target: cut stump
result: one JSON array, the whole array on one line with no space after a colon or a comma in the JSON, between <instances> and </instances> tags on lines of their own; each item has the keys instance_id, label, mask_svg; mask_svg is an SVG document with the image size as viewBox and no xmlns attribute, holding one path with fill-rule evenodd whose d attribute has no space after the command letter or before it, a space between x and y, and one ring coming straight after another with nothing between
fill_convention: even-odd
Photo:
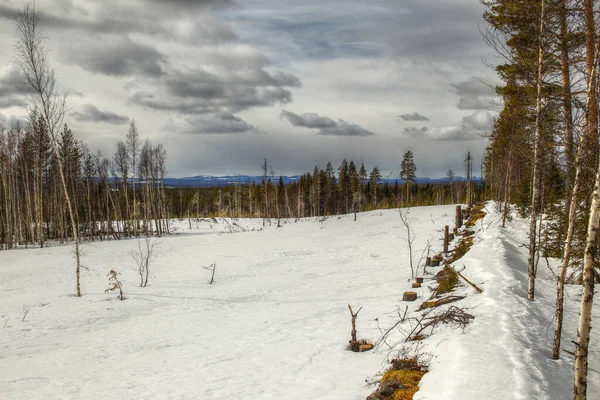
<instances>
[{"instance_id":1,"label":"cut stump","mask_svg":"<svg viewBox=\"0 0 600 400\"><path fill-rule=\"evenodd\" d=\"M412 283L412 288L419 288L421 287L421 283L415 282L417 283Z\"/></svg>"},{"instance_id":2,"label":"cut stump","mask_svg":"<svg viewBox=\"0 0 600 400\"><path fill-rule=\"evenodd\" d=\"M431 266L439 266L441 262L442 260L443 262L443 257L440 255L435 255L432 259Z\"/></svg>"},{"instance_id":3,"label":"cut stump","mask_svg":"<svg viewBox=\"0 0 600 400\"><path fill-rule=\"evenodd\" d=\"M363 352L368 351L373 349L373 344L368 344L368 343L366 344L360 344L359 347L359 352Z\"/></svg>"},{"instance_id":4,"label":"cut stump","mask_svg":"<svg viewBox=\"0 0 600 400\"><path fill-rule=\"evenodd\" d=\"M422 284L424 282L424 278L422 277L416 277L416 282L420 284Z\"/></svg>"},{"instance_id":5,"label":"cut stump","mask_svg":"<svg viewBox=\"0 0 600 400\"><path fill-rule=\"evenodd\" d=\"M417 300L417 294L416 292L406 291L408 292L404 292L402 301L407 301L411 302Z\"/></svg>"}]
</instances>

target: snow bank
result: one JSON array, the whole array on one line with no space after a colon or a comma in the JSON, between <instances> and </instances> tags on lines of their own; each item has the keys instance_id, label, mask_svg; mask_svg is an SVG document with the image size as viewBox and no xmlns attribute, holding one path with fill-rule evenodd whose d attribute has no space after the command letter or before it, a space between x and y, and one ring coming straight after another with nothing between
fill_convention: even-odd
<instances>
[{"instance_id":1,"label":"snow bank","mask_svg":"<svg viewBox=\"0 0 600 400\"><path fill-rule=\"evenodd\" d=\"M477 226L476 242L467 255L457 262L456 268L466 266L464 274L485 291L477 295L471 287L460 290L471 295L456 305L468 307L475 318L463 334L450 331L429 338L422 350L433 354L429 373L425 375L415 399L570 399L573 395L574 357L563 351L559 361L550 360L554 330L554 313L556 290L554 275L544 260L540 261L536 286L536 299L534 303L527 301L527 250L523 245L527 243L528 221L516 217L505 229L501 228L501 216L488 204L488 214ZM565 302L565 321L563 337L563 349L573 352L581 289L577 286L568 286ZM588 399L600 399L600 336L592 329ZM594 320L600 320L600 307L595 306Z\"/></svg>"}]
</instances>

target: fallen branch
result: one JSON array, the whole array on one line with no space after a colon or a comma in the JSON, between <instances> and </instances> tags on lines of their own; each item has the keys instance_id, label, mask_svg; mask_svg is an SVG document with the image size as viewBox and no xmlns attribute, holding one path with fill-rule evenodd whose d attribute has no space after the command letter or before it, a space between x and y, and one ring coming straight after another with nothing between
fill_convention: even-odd
<instances>
[{"instance_id":1,"label":"fallen branch","mask_svg":"<svg viewBox=\"0 0 600 400\"><path fill-rule=\"evenodd\" d=\"M463 275L455 269L452 267L454 270L458 275L460 277L477 291L478 293L482 293L484 291L478 287L470 281ZM467 267L463 266L464 267L466 268Z\"/></svg>"},{"instance_id":2,"label":"fallen branch","mask_svg":"<svg viewBox=\"0 0 600 400\"><path fill-rule=\"evenodd\" d=\"M427 301L421 304L419 308L419 310L429 309L430 308L434 308L443 305L448 304L459 301L467 297L465 296L449 296L437 300L433 300Z\"/></svg>"},{"instance_id":3,"label":"fallen branch","mask_svg":"<svg viewBox=\"0 0 600 400\"><path fill-rule=\"evenodd\" d=\"M22 308L22 310L24 314L22 319L22 323L23 321L24 323L27 316L27 315L30 311L31 310L31 306L26 306L25 304Z\"/></svg>"}]
</instances>

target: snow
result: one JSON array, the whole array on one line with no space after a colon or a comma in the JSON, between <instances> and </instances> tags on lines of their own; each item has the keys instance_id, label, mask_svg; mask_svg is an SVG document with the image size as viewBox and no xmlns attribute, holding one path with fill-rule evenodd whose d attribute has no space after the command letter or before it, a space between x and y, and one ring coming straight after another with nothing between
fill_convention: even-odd
<instances>
[{"instance_id":1,"label":"snow","mask_svg":"<svg viewBox=\"0 0 600 400\"><path fill-rule=\"evenodd\" d=\"M540 261L536 283L536 301L527 301L527 265L528 251L523 245L527 243L528 221L515 217L505 228L501 228L501 216L488 204L489 215L477 225L475 244L467 255L457 262L456 267L466 266L463 274L485 291L478 295L468 286L461 291L470 295L458 304L462 307L468 307L475 318L463 335L450 332L432 336L421 350L434 352L430 372L424 376L415 399L567 399L573 396L574 357L563 350L574 351L580 297L580 286L567 286L561 360L551 360L552 343L554 332L554 313L556 289L554 276L544 260ZM600 338L593 328L591 337L588 399L600 399ZM597 304L593 320L600 320L600 311ZM553 267L556 272L558 263L555 259Z\"/></svg>"},{"instance_id":2,"label":"snow","mask_svg":"<svg viewBox=\"0 0 600 400\"><path fill-rule=\"evenodd\" d=\"M83 298L74 297L74 261L71 247L55 244L47 248L0 252L0 399L96 399L114 396L129 399L215 399L241 397L251 399L363 399L376 388L365 385L386 368L386 361L406 349L414 351L397 329L379 348L375 352L355 353L346 350L351 328L347 303L360 310L357 321L358 337L376 342L397 319L397 310L405 308L401 294L411 286L406 233L396 210L360 213L356 223L351 216L286 221L280 229L255 219L234 221L246 231L232 233L224 220L193 222L190 230L187 219L175 222L176 233L159 239L158 256L152 267L149 288L139 288L139 276L129 252L137 247L137 240L95 242L83 245L85 270L82 277ZM488 206L490 213L479 226L474 247L456 266L465 265L464 275L485 290L479 295L467 284L457 290L470 296L455 305L469 308L475 319L463 332L448 326L418 344L431 367L414 399L518 399L571 398L573 357L563 352L560 362L549 360L553 330L554 285L546 265L541 265L536 303L526 301L526 249L519 247L526 239L525 221L516 218L506 230L499 227L499 216ZM430 239L434 250L441 250L440 231L444 224L452 225L454 206L412 208L409 213L416 236L412 251L416 263ZM579 296L577 287L568 287L564 348L572 351ZM115 293L105 293L108 270L118 270L127 300L119 301ZM600 398L599 366L592 353L590 398ZM419 290L420 301L408 304L410 313L430 295L427 285ZM216 263L215 285L208 285L211 272L201 267ZM592 352L598 352L598 335L592 330Z\"/></svg>"}]
</instances>

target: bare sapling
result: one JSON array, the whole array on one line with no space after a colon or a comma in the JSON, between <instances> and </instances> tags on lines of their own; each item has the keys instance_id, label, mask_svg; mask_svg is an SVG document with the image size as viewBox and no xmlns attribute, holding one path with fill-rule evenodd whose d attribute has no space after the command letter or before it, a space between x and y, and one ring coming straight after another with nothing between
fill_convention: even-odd
<instances>
[{"instance_id":1,"label":"bare sapling","mask_svg":"<svg viewBox=\"0 0 600 400\"><path fill-rule=\"evenodd\" d=\"M426 262L428 258L430 264L430 259L429 255L431 250L431 244L432 238L429 238L426 243L426 245L423 249L420 257L418 262L417 263L417 267L415 275L418 276L419 274L419 267L423 261L424 260L425 260L424 264L422 268L423 272L423 274L427 274L426 267L430 265Z\"/></svg>"},{"instance_id":2,"label":"bare sapling","mask_svg":"<svg viewBox=\"0 0 600 400\"><path fill-rule=\"evenodd\" d=\"M212 271L211 278L209 282L210 286L211 285L214 283L214 279L216 267L216 263L214 263L209 266L204 266L203 268L207 270Z\"/></svg>"},{"instance_id":3,"label":"bare sapling","mask_svg":"<svg viewBox=\"0 0 600 400\"><path fill-rule=\"evenodd\" d=\"M140 276L140 287L147 287L150 271L150 267L156 255L157 247L162 242L147 236L142 239L138 237L137 244L137 249L131 250L130 254L135 261L137 266L138 272Z\"/></svg>"},{"instance_id":4,"label":"bare sapling","mask_svg":"<svg viewBox=\"0 0 600 400\"><path fill-rule=\"evenodd\" d=\"M399 209L399 213L402 223L406 227L407 231L407 242L409 250L409 260L411 271L411 279L415 279L415 272L413 264L412 249L412 245L415 239L415 236L412 230L411 226L411 222L408 216L410 211L410 207L405 209Z\"/></svg>"},{"instance_id":5,"label":"bare sapling","mask_svg":"<svg viewBox=\"0 0 600 400\"><path fill-rule=\"evenodd\" d=\"M113 269L111 269L109 273L107 275L109 279L109 288L105 290L105 294L106 293L118 290L119 292L119 297L118 295L119 300L125 300L125 299L122 288L122 284L118 278L119 273Z\"/></svg>"},{"instance_id":6,"label":"bare sapling","mask_svg":"<svg viewBox=\"0 0 600 400\"><path fill-rule=\"evenodd\" d=\"M358 342L357 338L356 323L356 319L359 313L362 309L362 306L355 312L353 312L352 308L348 303L348 308L350 312L351 316L351 322L352 326L351 335L351 339L349 343L349 347L351 351L357 352L361 352L371 350L373 347L373 345L365 341Z\"/></svg>"}]
</instances>

